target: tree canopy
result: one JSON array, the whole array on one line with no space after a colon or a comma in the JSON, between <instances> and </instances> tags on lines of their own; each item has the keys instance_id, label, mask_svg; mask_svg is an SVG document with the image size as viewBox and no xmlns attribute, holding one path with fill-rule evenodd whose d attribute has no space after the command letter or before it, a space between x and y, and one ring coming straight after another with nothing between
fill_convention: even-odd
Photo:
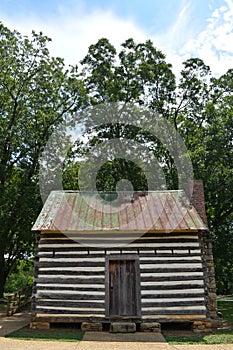
<instances>
[{"instance_id":1,"label":"tree canopy","mask_svg":"<svg viewBox=\"0 0 233 350\"><path fill-rule=\"evenodd\" d=\"M32 32L32 38L24 37L16 31L11 31L0 23L0 114L0 196L1 200L0 207L0 297L2 293L6 278L13 266L15 261L30 253L34 241L31 231L31 226L41 207L38 184L38 159L44 146L53 130L67 115L76 111L80 106L84 97L82 83L78 78L75 68L71 67L67 69L64 64L63 59L51 57L47 48L50 39L40 33Z\"/></svg>"},{"instance_id":2,"label":"tree canopy","mask_svg":"<svg viewBox=\"0 0 233 350\"><path fill-rule=\"evenodd\" d=\"M50 136L58 125L65 120L72 120L73 115L89 106L97 106L104 103L130 103L155 113L150 124L156 124L157 113L170 123L181 136L188 150L193 165L194 177L204 180L208 220L213 238L219 292L227 293L233 290L232 252L233 210L232 190L233 186L233 172L232 168L233 154L233 69L228 70L222 77L214 77L209 67L199 58L191 58L185 61L178 80L164 54L149 40L143 43L137 43L131 38L125 41L118 52L108 39L103 38L91 46L78 67L66 67L62 58L50 56L47 46L50 39L40 33L32 32L31 38L25 37L16 31L11 31L0 23L0 131L0 287L1 297L6 278L16 261L31 254L34 240L30 229L42 205L39 191L38 160ZM88 157L96 146L115 138L132 140L149 149L156 158L165 177L167 188L176 189L178 185L177 165L174 158L165 145L141 125L126 125L122 122L104 123L83 135L86 141L78 140L68 154L64 163L63 186L68 189L79 189L79 171L82 164L82 158ZM98 190L114 190L121 179L128 179L135 190L148 188L145 171L132 161L123 158L113 159L109 156L97 173L96 184ZM85 172L93 171L91 162L86 164ZM84 187L88 177L83 176ZM223 242L227 242L224 247L223 253ZM85 125L85 120L79 120Z\"/></svg>"},{"instance_id":3,"label":"tree canopy","mask_svg":"<svg viewBox=\"0 0 233 350\"><path fill-rule=\"evenodd\" d=\"M220 292L228 293L233 290L232 256L233 204L232 192L233 184L233 117L232 113L233 103L233 69L228 70L223 76L217 78L212 75L210 68L199 58L190 58L184 62L179 80L175 78L170 64L166 62L164 55L154 47L152 41L136 44L132 38L122 44L122 49L118 54L113 46L106 39L102 39L92 46L82 62L83 68L83 81L92 104L108 101L117 101L132 102L156 111L170 122L182 137L191 157L195 178L204 180L208 222L213 237L217 276L217 284ZM131 138L149 146L157 157L166 176L167 188L177 188L177 171L175 161L159 141L140 128L120 126L121 136ZM102 188L106 188L106 182L110 181L109 188L113 189L120 177L127 178L127 172L129 181L132 177L141 178L140 186L146 187L145 180L143 183L143 174L137 173L132 165L128 166L121 160L114 160L103 167L99 173L102 183ZM113 126L105 125L89 143L89 147L108 138L117 137L116 130ZM227 282L223 283L222 276L226 276ZM102 67L106 68L103 79L103 72ZM225 248L228 254L222 253ZM223 247L226 240L227 244Z\"/></svg>"}]
</instances>

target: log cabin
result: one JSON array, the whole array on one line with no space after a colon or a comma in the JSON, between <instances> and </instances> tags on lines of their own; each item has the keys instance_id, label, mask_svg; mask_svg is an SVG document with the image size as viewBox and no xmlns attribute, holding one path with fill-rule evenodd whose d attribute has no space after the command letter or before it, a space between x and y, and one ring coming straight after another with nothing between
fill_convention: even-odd
<instances>
[{"instance_id":1,"label":"log cabin","mask_svg":"<svg viewBox=\"0 0 233 350\"><path fill-rule=\"evenodd\" d=\"M34 282L32 304L33 317L31 325L33 328L48 327L55 322L79 323L91 330L101 330L102 326L111 325L115 322L123 322L137 325L137 329L147 329L146 325L171 322L190 322L195 330L207 330L218 325L215 280L211 241L206 219L203 186L202 181L195 181L191 203L183 190L130 193L126 192L112 193L93 193L74 191L52 191L33 227L37 234Z\"/></svg>"}]
</instances>

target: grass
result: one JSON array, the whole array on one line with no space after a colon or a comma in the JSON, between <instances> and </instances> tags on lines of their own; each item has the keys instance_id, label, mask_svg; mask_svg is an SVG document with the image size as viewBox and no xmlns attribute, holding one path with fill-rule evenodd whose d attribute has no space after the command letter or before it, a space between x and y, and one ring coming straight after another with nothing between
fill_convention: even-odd
<instances>
[{"instance_id":1,"label":"grass","mask_svg":"<svg viewBox=\"0 0 233 350\"><path fill-rule=\"evenodd\" d=\"M179 336L165 336L166 341L170 344L172 345L183 344L233 344L233 334L213 334L209 335L199 335Z\"/></svg>"},{"instance_id":2,"label":"grass","mask_svg":"<svg viewBox=\"0 0 233 350\"><path fill-rule=\"evenodd\" d=\"M221 311L223 315L223 328L217 329L215 334L207 334L179 335L165 336L165 338L168 343L173 345L178 344L233 344L233 302L229 301L219 300L218 305L219 311Z\"/></svg>"},{"instance_id":3,"label":"grass","mask_svg":"<svg viewBox=\"0 0 233 350\"><path fill-rule=\"evenodd\" d=\"M58 341L77 342L81 340L82 340L83 336L84 333L79 330L80 329L75 328L71 328L67 327L63 328L52 328L45 330L31 329L28 327L26 327L19 330L13 332L5 336L5 337L10 338L15 338L25 340L32 340L53 341Z\"/></svg>"},{"instance_id":4,"label":"grass","mask_svg":"<svg viewBox=\"0 0 233 350\"><path fill-rule=\"evenodd\" d=\"M232 301L220 300L219 299L218 304L219 311L221 311L223 315L223 321L226 322L233 330L233 303ZM233 297L232 298L233 300Z\"/></svg>"}]
</instances>

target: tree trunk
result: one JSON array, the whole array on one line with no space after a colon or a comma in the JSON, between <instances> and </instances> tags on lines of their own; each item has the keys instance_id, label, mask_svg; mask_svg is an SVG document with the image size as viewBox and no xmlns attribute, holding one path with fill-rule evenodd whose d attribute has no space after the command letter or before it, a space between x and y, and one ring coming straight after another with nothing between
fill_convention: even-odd
<instances>
[{"instance_id":1,"label":"tree trunk","mask_svg":"<svg viewBox=\"0 0 233 350\"><path fill-rule=\"evenodd\" d=\"M7 275L5 271L4 262L4 257L0 257L0 298L3 298L4 289L6 281Z\"/></svg>"}]
</instances>

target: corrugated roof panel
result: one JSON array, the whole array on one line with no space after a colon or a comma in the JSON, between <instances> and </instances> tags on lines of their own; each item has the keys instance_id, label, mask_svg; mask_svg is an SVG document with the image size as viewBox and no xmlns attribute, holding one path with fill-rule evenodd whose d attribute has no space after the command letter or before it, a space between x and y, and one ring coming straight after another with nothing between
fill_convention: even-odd
<instances>
[{"instance_id":1,"label":"corrugated roof panel","mask_svg":"<svg viewBox=\"0 0 233 350\"><path fill-rule=\"evenodd\" d=\"M76 196L73 194L69 196L68 197L67 193L64 193L62 205L62 207L60 207L60 211L57 216L55 222L58 226L58 229L60 226L62 230L65 230L66 227L70 227L71 229L72 218L74 211L75 210L73 210L75 206Z\"/></svg>"},{"instance_id":2,"label":"corrugated roof panel","mask_svg":"<svg viewBox=\"0 0 233 350\"><path fill-rule=\"evenodd\" d=\"M176 209L175 212L180 214L178 214L176 215L177 225L177 229L181 229L182 228L186 230L192 229L196 229L197 228L192 228L188 223L186 219L186 217L188 213L189 207L187 207L187 203L184 202L184 193L179 193L176 199L174 200L175 204L174 204ZM177 195L175 194L174 194L175 196Z\"/></svg>"},{"instance_id":3,"label":"corrugated roof panel","mask_svg":"<svg viewBox=\"0 0 233 350\"><path fill-rule=\"evenodd\" d=\"M150 202L151 204L150 198L152 197L144 196L146 197L141 197L143 201L143 216L142 214L144 221L144 225L151 227L153 227L154 223L154 219L153 221L150 210L151 205Z\"/></svg>"},{"instance_id":4,"label":"corrugated roof panel","mask_svg":"<svg viewBox=\"0 0 233 350\"><path fill-rule=\"evenodd\" d=\"M150 213L150 215L152 219L153 224L152 227L157 227L157 230L161 231L163 228L162 221L160 215L161 217L161 210L159 210L160 199L159 196L160 195L158 192L158 195L156 199L154 200L155 199L151 196L149 197L148 204L148 209Z\"/></svg>"},{"instance_id":5,"label":"corrugated roof panel","mask_svg":"<svg viewBox=\"0 0 233 350\"><path fill-rule=\"evenodd\" d=\"M118 229L116 228L120 227L119 216L117 212L112 211L111 214L111 225L113 229Z\"/></svg>"},{"instance_id":6,"label":"corrugated roof panel","mask_svg":"<svg viewBox=\"0 0 233 350\"><path fill-rule=\"evenodd\" d=\"M157 213L156 217L159 218L162 232L163 230L166 231L170 229L170 226L168 226L168 223L165 211L166 197L166 193L162 192L155 196L152 193L152 197L151 199L153 202L154 208L156 209Z\"/></svg>"},{"instance_id":7,"label":"corrugated roof panel","mask_svg":"<svg viewBox=\"0 0 233 350\"><path fill-rule=\"evenodd\" d=\"M177 215L181 213L180 212L175 210L176 208L174 206L174 199L170 192L163 198L163 202L161 203L162 207L162 216L163 220L162 225L163 223L163 228L167 230L170 230L170 227L177 227ZM174 211L175 211L175 215L174 216Z\"/></svg>"},{"instance_id":8,"label":"corrugated roof panel","mask_svg":"<svg viewBox=\"0 0 233 350\"><path fill-rule=\"evenodd\" d=\"M192 219L193 223L195 227L199 227L199 226L203 225L203 222L201 218L198 214L195 208L193 206L189 211L189 215Z\"/></svg>"},{"instance_id":9,"label":"corrugated roof panel","mask_svg":"<svg viewBox=\"0 0 233 350\"><path fill-rule=\"evenodd\" d=\"M76 200L75 198L74 208L74 212L71 219L70 227L72 231L76 231L78 227L79 224L80 226L80 219L77 220L77 216L79 219L79 213L81 209L81 203L82 197L80 196L75 196Z\"/></svg>"},{"instance_id":10,"label":"corrugated roof panel","mask_svg":"<svg viewBox=\"0 0 233 350\"><path fill-rule=\"evenodd\" d=\"M184 191L158 191L145 193L119 192L117 197L110 193L104 194L74 191L53 191L49 196L32 230L72 232L113 231L117 230L122 232L131 231L158 231L169 232L175 230L190 231L194 231L207 228L194 208L190 205Z\"/></svg>"},{"instance_id":11,"label":"corrugated roof panel","mask_svg":"<svg viewBox=\"0 0 233 350\"><path fill-rule=\"evenodd\" d=\"M120 211L120 212L116 214L118 216L119 220L119 226L117 228L119 227L119 230L122 231L123 231L127 222L127 216L126 209L125 211L122 207Z\"/></svg>"},{"instance_id":12,"label":"corrugated roof panel","mask_svg":"<svg viewBox=\"0 0 233 350\"><path fill-rule=\"evenodd\" d=\"M129 203L131 204L127 205L126 203L125 211L126 209L127 216L127 220L126 224L128 228L128 229L135 230L135 231L140 230L142 225L143 225L142 220L142 218L140 218L140 214L142 213L142 208L140 204L140 200L138 197L138 200L130 202Z\"/></svg>"}]
</instances>

